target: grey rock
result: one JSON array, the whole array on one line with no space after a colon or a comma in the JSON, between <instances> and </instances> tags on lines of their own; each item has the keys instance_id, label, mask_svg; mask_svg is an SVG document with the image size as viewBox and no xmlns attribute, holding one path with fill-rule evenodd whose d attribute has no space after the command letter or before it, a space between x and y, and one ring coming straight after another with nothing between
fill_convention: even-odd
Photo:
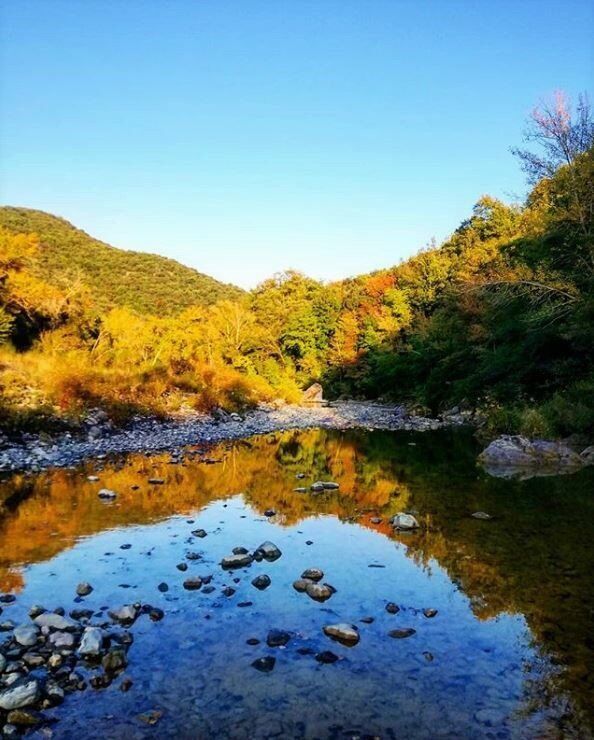
<instances>
[{"instance_id":1,"label":"grey rock","mask_svg":"<svg viewBox=\"0 0 594 740\"><path fill-rule=\"evenodd\" d=\"M7 689L0 691L0 709L8 711L34 705L41 697L41 688L39 682L36 678L26 677L16 681Z\"/></svg>"},{"instance_id":2,"label":"grey rock","mask_svg":"<svg viewBox=\"0 0 594 740\"><path fill-rule=\"evenodd\" d=\"M75 645L76 641L73 633L56 631L51 634L49 638L49 643L52 648L56 650L71 650Z\"/></svg>"},{"instance_id":3,"label":"grey rock","mask_svg":"<svg viewBox=\"0 0 594 740\"><path fill-rule=\"evenodd\" d=\"M52 612L44 612L34 619L35 624L41 628L47 628L51 630L64 631L75 631L78 627L77 623L73 620L69 618Z\"/></svg>"},{"instance_id":4,"label":"grey rock","mask_svg":"<svg viewBox=\"0 0 594 740\"><path fill-rule=\"evenodd\" d=\"M36 644L39 636L39 628L35 625L27 624L23 624L16 627L13 634L15 641L20 645L24 647L31 647Z\"/></svg>"},{"instance_id":5,"label":"grey rock","mask_svg":"<svg viewBox=\"0 0 594 740\"><path fill-rule=\"evenodd\" d=\"M487 446L479 456L478 459L488 473L497 477L529 477L533 475L545 475L557 472L572 472L586 464L583 458L561 442L541 440L531 440L525 437L517 435L502 435Z\"/></svg>"},{"instance_id":6,"label":"grey rock","mask_svg":"<svg viewBox=\"0 0 594 740\"><path fill-rule=\"evenodd\" d=\"M100 655L104 647L105 637L103 632L104 631L97 627L86 627L83 633L78 652L82 657L96 657Z\"/></svg>"}]
</instances>

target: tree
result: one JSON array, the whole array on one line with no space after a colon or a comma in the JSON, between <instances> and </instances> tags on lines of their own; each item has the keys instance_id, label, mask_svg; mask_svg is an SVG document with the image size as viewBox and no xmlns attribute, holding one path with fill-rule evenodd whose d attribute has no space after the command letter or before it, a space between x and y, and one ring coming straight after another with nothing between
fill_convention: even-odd
<instances>
[{"instance_id":1,"label":"tree","mask_svg":"<svg viewBox=\"0 0 594 740\"><path fill-rule=\"evenodd\" d=\"M520 159L522 168L526 173L531 184L535 184L543 178L550 178L563 165L571 165L579 155L587 151L594 143L594 121L588 99L585 94L579 96L575 112L567 95L561 91L556 91L551 100L545 100L532 111L527 127L524 132L524 143L537 143L540 152L515 147L511 149L512 153Z\"/></svg>"}]
</instances>

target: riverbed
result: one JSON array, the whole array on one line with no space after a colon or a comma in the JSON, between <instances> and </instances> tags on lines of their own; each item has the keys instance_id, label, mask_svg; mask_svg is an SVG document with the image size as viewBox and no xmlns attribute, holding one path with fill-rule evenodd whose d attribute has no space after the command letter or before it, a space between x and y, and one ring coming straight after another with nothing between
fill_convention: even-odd
<instances>
[{"instance_id":1,"label":"riverbed","mask_svg":"<svg viewBox=\"0 0 594 740\"><path fill-rule=\"evenodd\" d=\"M214 445L204 442L166 453L115 454L74 467L9 476L0 484L0 593L7 595L0 622L31 623L30 607L88 609L91 615L78 620L73 648L61 651L68 671L39 666L30 672L43 682L73 671L81 678L73 689L66 679L63 702L46 702L32 736L64 738L267 738L592 737L593 721L594 509L592 468L567 476L522 481L493 479L476 467L477 444L467 430L397 431L308 429L279 432ZM108 673L99 662L77 658L79 633L88 623L100 626L108 636L118 620L108 616L126 605L137 605L138 615L123 628L134 640L124 641L125 667ZM295 586L306 569L320 569L331 594L322 600ZM413 531L395 531L390 522L399 511L413 514L421 526ZM357 641L334 640L326 628L347 624ZM235 551L248 559L242 567L224 569L220 564ZM282 554L268 560L258 548L271 542ZM0 634L1 649L8 653L12 630ZM318 492L310 488L317 480L338 486ZM77 586L87 582L93 590L77 597ZM35 650L51 637L40 633ZM115 496L99 498L105 489Z\"/></svg>"}]
</instances>

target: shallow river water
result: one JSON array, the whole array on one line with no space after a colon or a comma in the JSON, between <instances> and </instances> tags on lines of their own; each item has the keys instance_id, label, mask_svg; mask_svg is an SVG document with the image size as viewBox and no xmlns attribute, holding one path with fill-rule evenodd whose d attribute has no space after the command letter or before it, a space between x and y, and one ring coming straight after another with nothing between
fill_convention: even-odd
<instances>
[{"instance_id":1,"label":"shallow river water","mask_svg":"<svg viewBox=\"0 0 594 740\"><path fill-rule=\"evenodd\" d=\"M134 624L127 669L106 688L69 692L61 705L43 712L57 721L33 732L33 736L63 738L335 738L508 738L592 737L594 712L594 472L513 482L491 478L475 467L476 447L466 431L429 433L337 432L314 430L278 433L208 449L191 448L177 463L166 454L97 461L80 468L5 479L0 485L0 593L16 595L16 602L4 605L0 621L28 622L30 606L94 609L97 623L107 620L105 609L141 601L162 609L166 616L156 623L143 614ZM219 562L238 545L253 551L267 539L282 550L280 559L226 572ZM309 567L321 568L336 592L322 604L293 589L293 582ZM326 637L323 626L344 622L358 626L360 641L352 648ZM414 513L422 527L414 533L395 533L388 520L400 511ZM319 480L335 480L341 488L319 494L292 490ZM286 630L292 637L284 647L266 646L270 629ZM184 590L185 578L212 575L211 589ZM277 659L271 672L258 671L251 663L268 655ZM76 587L82 580L93 584L93 593L75 603ZM259 574L269 575L272 584L261 592L250 583ZM99 488L113 489L119 496L110 503L97 498ZM395 640L390 630L414 628L412 636ZM331 650L339 659L328 665L315 658ZM488 522L471 518L477 510L492 515ZM128 692L120 689L124 676L134 683ZM87 679L100 669L78 667ZM394 615L385 609L391 601L400 608ZM202 539L191 534L198 528L208 533ZM149 484L148 478L163 478L164 484ZM186 573L175 567L186 561Z\"/></svg>"}]
</instances>

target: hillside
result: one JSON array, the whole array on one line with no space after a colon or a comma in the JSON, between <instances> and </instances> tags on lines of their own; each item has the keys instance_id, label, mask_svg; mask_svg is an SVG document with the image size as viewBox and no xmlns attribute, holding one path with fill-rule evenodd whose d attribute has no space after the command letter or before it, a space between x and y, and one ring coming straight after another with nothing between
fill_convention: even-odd
<instances>
[{"instance_id":1,"label":"hillside","mask_svg":"<svg viewBox=\"0 0 594 740\"><path fill-rule=\"evenodd\" d=\"M15 233L36 233L41 239L41 249L37 263L38 277L50 284L63 285L66 280L79 279L90 288L96 305L101 309L117 306L126 306L144 314L169 315L177 313L189 306L197 304L209 305L223 299L236 299L244 292L236 286L225 284L171 259L157 255L122 250L95 239L62 218L37 210L13 207L0 207L0 225Z\"/></svg>"}]
</instances>

